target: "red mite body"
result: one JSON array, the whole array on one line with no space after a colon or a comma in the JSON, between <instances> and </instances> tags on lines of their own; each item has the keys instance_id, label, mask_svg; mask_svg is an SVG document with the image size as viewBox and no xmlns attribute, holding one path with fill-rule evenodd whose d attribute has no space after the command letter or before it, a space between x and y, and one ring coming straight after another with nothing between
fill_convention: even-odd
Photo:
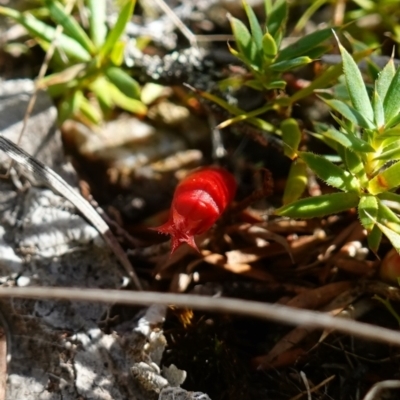
<instances>
[{"instance_id":1,"label":"red mite body","mask_svg":"<svg viewBox=\"0 0 400 400\"><path fill-rule=\"evenodd\" d=\"M168 222L160 226L152 229L162 233L171 235L171 254L182 244L186 242L195 249L198 250L193 236L206 232L222 214L235 195L237 187L235 179L231 173L219 167L206 167L193 172L180 182L175 191L172 203Z\"/></svg>"}]
</instances>

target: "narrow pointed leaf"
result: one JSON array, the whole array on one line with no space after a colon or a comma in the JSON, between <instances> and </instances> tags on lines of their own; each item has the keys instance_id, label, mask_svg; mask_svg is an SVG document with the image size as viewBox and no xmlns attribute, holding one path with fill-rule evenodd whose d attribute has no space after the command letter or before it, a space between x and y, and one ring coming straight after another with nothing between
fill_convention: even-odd
<instances>
[{"instance_id":1,"label":"narrow pointed leaf","mask_svg":"<svg viewBox=\"0 0 400 400\"><path fill-rule=\"evenodd\" d=\"M319 76L314 79L309 85L293 94L289 99L289 103L293 104L297 102L301 99L311 95L314 91L318 89L322 89L327 87L342 74L342 68L343 70L342 64L343 63L331 66L324 72ZM371 54L372 49L368 49L355 53L353 56L356 61L359 61Z\"/></svg>"},{"instance_id":2,"label":"narrow pointed leaf","mask_svg":"<svg viewBox=\"0 0 400 400\"><path fill-rule=\"evenodd\" d=\"M277 45L278 49L280 48L283 38L285 31L285 26L282 26L276 33L273 37Z\"/></svg>"},{"instance_id":3,"label":"narrow pointed leaf","mask_svg":"<svg viewBox=\"0 0 400 400\"><path fill-rule=\"evenodd\" d=\"M393 59L390 59L390 60L383 69L380 73L376 81L376 90L379 96L382 100L382 102L385 98L389 87L395 74L395 68L394 64Z\"/></svg>"},{"instance_id":4,"label":"narrow pointed leaf","mask_svg":"<svg viewBox=\"0 0 400 400\"><path fill-rule=\"evenodd\" d=\"M11 18L23 26L31 35L48 43L52 42L56 36L56 29L46 24L27 13L22 14L15 10L4 7L0 7L0 14ZM91 56L88 51L83 48L77 41L62 33L57 36L57 47L71 59L82 62L87 62L91 60Z\"/></svg>"},{"instance_id":5,"label":"narrow pointed leaf","mask_svg":"<svg viewBox=\"0 0 400 400\"><path fill-rule=\"evenodd\" d=\"M367 231L371 231L375 225L374 220L370 218L372 217L376 219L378 215L378 201L376 197L372 195L366 195L361 197L358 207L358 212L360 221L363 226Z\"/></svg>"},{"instance_id":6,"label":"narrow pointed leaf","mask_svg":"<svg viewBox=\"0 0 400 400\"><path fill-rule=\"evenodd\" d=\"M340 148L339 150L340 145L336 142L324 136L323 134L319 133L311 132L307 132L308 134L309 135L319 140L324 143L333 150L338 153L340 152Z\"/></svg>"},{"instance_id":7,"label":"narrow pointed leaf","mask_svg":"<svg viewBox=\"0 0 400 400\"><path fill-rule=\"evenodd\" d=\"M338 143L352 151L361 152L375 152L374 148L369 144L363 140L355 136L349 135L335 129L331 128L324 132L322 134L326 137Z\"/></svg>"},{"instance_id":8,"label":"narrow pointed leaf","mask_svg":"<svg viewBox=\"0 0 400 400\"><path fill-rule=\"evenodd\" d=\"M364 116L366 120L373 121L374 117L373 111L365 85L364 80L358 67L355 61L343 46L339 43L339 48L342 56L343 68L346 80L347 88L353 105L356 110Z\"/></svg>"},{"instance_id":9,"label":"narrow pointed leaf","mask_svg":"<svg viewBox=\"0 0 400 400\"><path fill-rule=\"evenodd\" d=\"M385 97L383 101L383 105L385 114L385 121L390 124L392 119L397 116L400 110L400 68L398 68L392 80L388 89Z\"/></svg>"},{"instance_id":10,"label":"narrow pointed leaf","mask_svg":"<svg viewBox=\"0 0 400 400\"><path fill-rule=\"evenodd\" d=\"M73 39L81 45L88 53L94 54L95 48L92 42L89 38L86 33L74 18L70 15L65 12L64 8L58 1L54 0L46 0L45 3L50 13L51 17L55 22L63 27L64 33Z\"/></svg>"},{"instance_id":11,"label":"narrow pointed leaf","mask_svg":"<svg viewBox=\"0 0 400 400\"><path fill-rule=\"evenodd\" d=\"M343 153L344 154L343 159L345 163L347 168L359 181L362 187L366 185L368 181L368 178L365 172L364 165L360 157L358 152L351 151L345 146Z\"/></svg>"},{"instance_id":12,"label":"narrow pointed leaf","mask_svg":"<svg viewBox=\"0 0 400 400\"><path fill-rule=\"evenodd\" d=\"M333 99L329 100L324 99L325 102L333 109L339 113L354 124L362 127L368 129L373 129L374 127L373 120L369 120L364 117L364 115L352 107L340 100Z\"/></svg>"},{"instance_id":13,"label":"narrow pointed leaf","mask_svg":"<svg viewBox=\"0 0 400 400\"><path fill-rule=\"evenodd\" d=\"M307 52L307 56L314 60L320 59L322 55L326 54L331 48L333 46L327 45L319 45L312 49Z\"/></svg>"},{"instance_id":14,"label":"narrow pointed leaf","mask_svg":"<svg viewBox=\"0 0 400 400\"><path fill-rule=\"evenodd\" d=\"M284 31L286 25L286 21L288 16L288 11L287 0L276 0L271 7L267 7L267 2L266 5L267 29L268 31L274 38L278 44L281 43L277 39L278 32Z\"/></svg>"},{"instance_id":15,"label":"narrow pointed leaf","mask_svg":"<svg viewBox=\"0 0 400 400\"><path fill-rule=\"evenodd\" d=\"M300 57L299 57L288 60L284 60L279 62L276 62L270 65L269 68L270 69L275 72L282 72L289 71L296 68L306 65L313 61L310 57L304 56Z\"/></svg>"},{"instance_id":16,"label":"narrow pointed leaf","mask_svg":"<svg viewBox=\"0 0 400 400\"><path fill-rule=\"evenodd\" d=\"M400 186L400 161L397 162L381 172L370 181L368 187L370 194L376 194L393 189Z\"/></svg>"},{"instance_id":17,"label":"narrow pointed leaf","mask_svg":"<svg viewBox=\"0 0 400 400\"><path fill-rule=\"evenodd\" d=\"M348 134L353 133L354 128L353 127L355 124L356 126L359 125L354 122L344 118L341 118L332 113L331 115L332 117L342 130L344 133Z\"/></svg>"},{"instance_id":18,"label":"narrow pointed leaf","mask_svg":"<svg viewBox=\"0 0 400 400\"><path fill-rule=\"evenodd\" d=\"M305 162L307 165L318 177L329 185L341 190L345 191L349 191L356 190L358 187L357 180L348 172L329 161L325 158L321 156L312 153L306 152L300 152L299 155Z\"/></svg>"},{"instance_id":19,"label":"narrow pointed leaf","mask_svg":"<svg viewBox=\"0 0 400 400\"><path fill-rule=\"evenodd\" d=\"M245 0L243 0L243 6L245 10L250 26L252 37L257 50L257 51L261 53L263 48L262 42L263 40L263 33L261 27L253 10Z\"/></svg>"},{"instance_id":20,"label":"narrow pointed leaf","mask_svg":"<svg viewBox=\"0 0 400 400\"><path fill-rule=\"evenodd\" d=\"M400 233L400 220L396 213L391 210L384 202L380 201L379 202L379 207L378 220L383 223L388 227L398 233Z\"/></svg>"},{"instance_id":21,"label":"narrow pointed leaf","mask_svg":"<svg viewBox=\"0 0 400 400\"><path fill-rule=\"evenodd\" d=\"M374 160L393 161L400 159L400 140L396 140L395 142L383 148L383 149L380 155L374 158Z\"/></svg>"},{"instance_id":22,"label":"narrow pointed leaf","mask_svg":"<svg viewBox=\"0 0 400 400\"><path fill-rule=\"evenodd\" d=\"M359 197L357 193L353 192L340 192L338 193L328 194L299 200L293 203L284 206L276 210L274 214L294 218L309 218L320 217L345 211L357 206L359 201Z\"/></svg>"},{"instance_id":23,"label":"narrow pointed leaf","mask_svg":"<svg viewBox=\"0 0 400 400\"><path fill-rule=\"evenodd\" d=\"M262 61L262 52L257 50L257 46L255 44L250 33L245 25L239 19L229 16L231 27L236 41L236 45L243 61L257 71L259 71L261 67Z\"/></svg>"},{"instance_id":24,"label":"narrow pointed leaf","mask_svg":"<svg viewBox=\"0 0 400 400\"><path fill-rule=\"evenodd\" d=\"M307 24L308 24L314 13L323 6L325 5L326 1L327 0L313 0L315 1L310 2L308 7L302 11L300 18L298 19L294 28L295 33L296 32L301 32L306 25Z\"/></svg>"},{"instance_id":25,"label":"narrow pointed leaf","mask_svg":"<svg viewBox=\"0 0 400 400\"><path fill-rule=\"evenodd\" d=\"M385 126L386 128L390 128L395 127L400 124L400 113L396 114L391 120L387 121L386 122Z\"/></svg>"},{"instance_id":26,"label":"narrow pointed leaf","mask_svg":"<svg viewBox=\"0 0 400 400\"><path fill-rule=\"evenodd\" d=\"M107 32L106 21L106 0L87 0L87 6L89 10L90 36L96 48L98 49L104 44Z\"/></svg>"},{"instance_id":27,"label":"narrow pointed leaf","mask_svg":"<svg viewBox=\"0 0 400 400\"><path fill-rule=\"evenodd\" d=\"M367 237L368 245L368 246L372 252L376 254L379 248L379 246L381 242L382 236L382 232L377 225L374 225L373 229L369 232Z\"/></svg>"},{"instance_id":28,"label":"narrow pointed leaf","mask_svg":"<svg viewBox=\"0 0 400 400\"><path fill-rule=\"evenodd\" d=\"M400 253L400 234L394 231L378 221L376 221L376 224L383 233L389 240L393 246L396 250L396 251Z\"/></svg>"},{"instance_id":29,"label":"narrow pointed leaf","mask_svg":"<svg viewBox=\"0 0 400 400\"><path fill-rule=\"evenodd\" d=\"M268 90L278 89L282 90L286 88L287 82L283 80L276 80L268 83L265 87Z\"/></svg>"},{"instance_id":30,"label":"narrow pointed leaf","mask_svg":"<svg viewBox=\"0 0 400 400\"><path fill-rule=\"evenodd\" d=\"M280 52L278 56L277 61L281 61L288 60L302 56L308 56L310 51L317 47L332 36L332 32L331 28L327 28L312 33L300 39L294 43L288 46Z\"/></svg>"},{"instance_id":31,"label":"narrow pointed leaf","mask_svg":"<svg viewBox=\"0 0 400 400\"><path fill-rule=\"evenodd\" d=\"M116 44L125 30L127 24L131 19L135 4L137 0L126 0L124 5L121 9L117 20L113 28L109 32L106 38L105 42L101 48L100 53L100 57L103 58L110 54Z\"/></svg>"},{"instance_id":32,"label":"narrow pointed leaf","mask_svg":"<svg viewBox=\"0 0 400 400\"><path fill-rule=\"evenodd\" d=\"M378 194L377 198L378 197L382 200L384 200L399 203L400 205L400 194L395 193L391 192L384 192L379 194Z\"/></svg>"},{"instance_id":33,"label":"narrow pointed leaf","mask_svg":"<svg viewBox=\"0 0 400 400\"><path fill-rule=\"evenodd\" d=\"M378 130L383 127L384 127L385 123L384 107L383 104L382 100L377 90L375 90L373 96L373 100L374 118L376 127Z\"/></svg>"},{"instance_id":34,"label":"narrow pointed leaf","mask_svg":"<svg viewBox=\"0 0 400 400\"><path fill-rule=\"evenodd\" d=\"M264 5L265 15L268 16L271 14L273 5L272 2L272 0L264 0Z\"/></svg>"},{"instance_id":35,"label":"narrow pointed leaf","mask_svg":"<svg viewBox=\"0 0 400 400\"><path fill-rule=\"evenodd\" d=\"M381 138L400 137L400 127L392 127L394 128L386 129L380 136L379 134L379 138Z\"/></svg>"}]
</instances>

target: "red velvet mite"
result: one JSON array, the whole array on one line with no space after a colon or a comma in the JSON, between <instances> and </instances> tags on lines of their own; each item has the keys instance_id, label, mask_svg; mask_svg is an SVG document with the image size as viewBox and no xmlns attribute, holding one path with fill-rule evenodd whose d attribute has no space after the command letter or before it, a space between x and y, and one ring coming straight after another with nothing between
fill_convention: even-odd
<instances>
[{"instance_id":1,"label":"red velvet mite","mask_svg":"<svg viewBox=\"0 0 400 400\"><path fill-rule=\"evenodd\" d=\"M190 174L177 185L173 198L168 222L160 226L153 229L161 233L171 235L171 254L181 245L185 242L198 251L194 236L206 232L222 214L228 205L234 198L237 188L237 184L233 175L224 169L217 167L206 167L195 171Z\"/></svg>"}]
</instances>

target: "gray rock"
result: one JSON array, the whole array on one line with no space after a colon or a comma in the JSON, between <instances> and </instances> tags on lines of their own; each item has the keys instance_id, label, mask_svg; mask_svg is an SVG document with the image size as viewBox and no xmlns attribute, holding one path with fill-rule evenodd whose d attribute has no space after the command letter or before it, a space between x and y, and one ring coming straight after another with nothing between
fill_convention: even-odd
<instances>
[{"instance_id":1,"label":"gray rock","mask_svg":"<svg viewBox=\"0 0 400 400\"><path fill-rule=\"evenodd\" d=\"M21 141L20 146L33 156L54 170L63 160L63 156L61 144L61 138L55 126L57 112L49 96L44 91L39 91L35 105L27 123L26 132ZM24 116L30 99L34 90L34 82L27 79L13 80L0 82L0 130L2 135L15 142L17 142L19 136L22 128ZM0 162L2 165L7 158L5 154L0 154Z\"/></svg>"}]
</instances>

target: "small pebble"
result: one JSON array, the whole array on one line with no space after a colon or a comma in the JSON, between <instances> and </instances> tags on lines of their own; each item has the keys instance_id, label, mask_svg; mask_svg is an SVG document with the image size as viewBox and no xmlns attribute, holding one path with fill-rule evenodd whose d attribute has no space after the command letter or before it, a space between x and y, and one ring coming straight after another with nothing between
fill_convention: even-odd
<instances>
[{"instance_id":1,"label":"small pebble","mask_svg":"<svg viewBox=\"0 0 400 400\"><path fill-rule=\"evenodd\" d=\"M31 280L29 277L24 276L20 276L17 280L16 282L18 287L25 287L29 285Z\"/></svg>"}]
</instances>

